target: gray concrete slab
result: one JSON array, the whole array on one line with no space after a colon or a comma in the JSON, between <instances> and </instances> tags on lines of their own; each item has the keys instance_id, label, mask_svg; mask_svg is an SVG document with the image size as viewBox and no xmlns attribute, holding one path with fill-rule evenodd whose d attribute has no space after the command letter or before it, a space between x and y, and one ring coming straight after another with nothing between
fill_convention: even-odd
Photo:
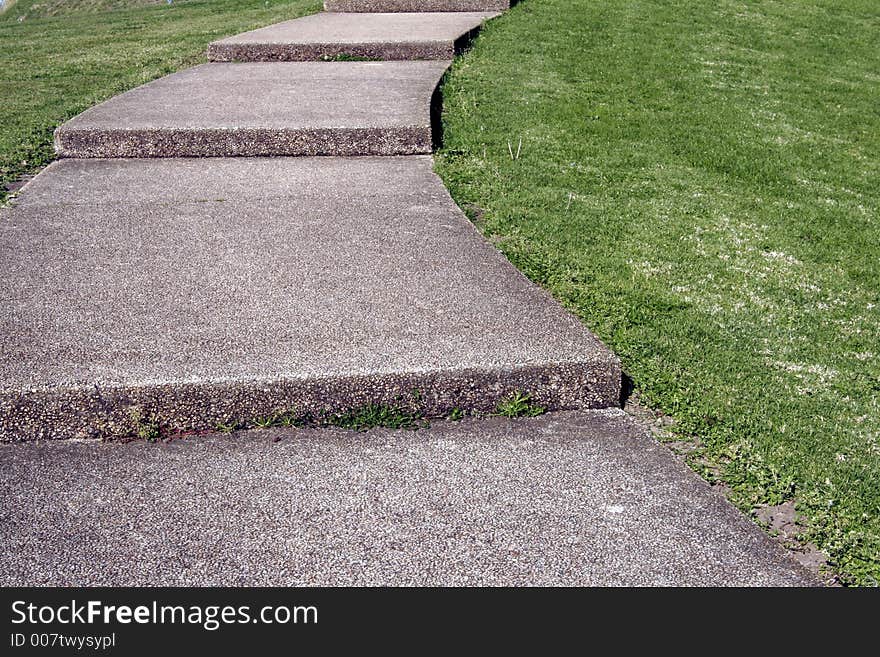
<instances>
[{"instance_id":1,"label":"gray concrete slab","mask_svg":"<svg viewBox=\"0 0 880 657\"><path fill-rule=\"evenodd\" d=\"M507 10L513 4L508 0L324 0L325 10L329 12L463 12L486 11L498 12Z\"/></svg>"},{"instance_id":2,"label":"gray concrete slab","mask_svg":"<svg viewBox=\"0 0 880 657\"><path fill-rule=\"evenodd\" d=\"M360 14L323 12L223 39L209 45L208 56L211 61L220 62L282 61L306 61L323 60L346 56L370 58L376 60L450 60L465 47L484 21L499 14L482 12L408 13L390 13Z\"/></svg>"},{"instance_id":3,"label":"gray concrete slab","mask_svg":"<svg viewBox=\"0 0 880 657\"><path fill-rule=\"evenodd\" d=\"M0 494L4 500L0 530L0 585L756 585L812 585L817 583L762 532L620 410L585 413L559 413L526 420L489 419L439 423L418 432L379 430L359 434L337 430L272 430L181 440L166 444L37 443L0 446Z\"/></svg>"},{"instance_id":4,"label":"gray concrete slab","mask_svg":"<svg viewBox=\"0 0 880 657\"><path fill-rule=\"evenodd\" d=\"M132 413L156 417L168 427L210 428L286 410L346 409L370 402L408 406L430 414L442 414L457 406L488 411L515 388L531 392L537 402L552 408L591 408L618 404L621 378L618 360L575 318L515 270L468 222L434 173L430 156L352 158L275 158L132 160L61 160L27 184L14 206L0 211L0 440L107 435L132 431Z\"/></svg>"},{"instance_id":5,"label":"gray concrete slab","mask_svg":"<svg viewBox=\"0 0 880 657\"><path fill-rule=\"evenodd\" d=\"M431 99L449 61L418 61L414 62L329 62L215 63L202 65L156 80L97 105L61 126L55 133L55 149L61 157L177 157L289 155L387 155L427 153L432 150Z\"/></svg>"}]
</instances>

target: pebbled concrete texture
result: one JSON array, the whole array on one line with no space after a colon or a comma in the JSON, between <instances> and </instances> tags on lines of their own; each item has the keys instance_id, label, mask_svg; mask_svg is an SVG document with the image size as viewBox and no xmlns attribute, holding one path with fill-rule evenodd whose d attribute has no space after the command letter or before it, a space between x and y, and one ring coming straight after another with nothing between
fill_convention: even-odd
<instances>
[{"instance_id":1,"label":"pebbled concrete texture","mask_svg":"<svg viewBox=\"0 0 880 657\"><path fill-rule=\"evenodd\" d=\"M410 62L330 62L210 63L172 74L115 97L88 110L56 129L55 147L59 157L94 158L316 155L391 155L429 153L432 146L431 99L450 61L418 61Z\"/></svg>"},{"instance_id":2,"label":"pebbled concrete texture","mask_svg":"<svg viewBox=\"0 0 880 657\"><path fill-rule=\"evenodd\" d=\"M499 12L507 10L512 4L510 0L324 0L324 9L329 12L467 12L484 11Z\"/></svg>"},{"instance_id":3,"label":"pebbled concrete texture","mask_svg":"<svg viewBox=\"0 0 880 657\"><path fill-rule=\"evenodd\" d=\"M271 430L179 440L166 444L131 443L124 445L70 442L0 446L0 494L6 502L0 511L0 585L270 585L393 585L806 586L818 583L755 526L619 409L584 413L570 412L512 421L500 418L439 423L418 432L376 430L363 434L334 430Z\"/></svg>"},{"instance_id":4,"label":"pebbled concrete texture","mask_svg":"<svg viewBox=\"0 0 880 657\"><path fill-rule=\"evenodd\" d=\"M17 441L39 438L104 437L133 431L133 414L179 429L213 428L282 411L345 410L368 402L401 405L436 416L456 407L492 411L499 399L517 389L533 393L536 402L553 409L606 407L619 404L621 379L619 360L576 319L521 274L472 227L433 172L430 156L407 157L120 160L60 160L30 182L12 207L0 211L0 335L0 440Z\"/></svg>"},{"instance_id":5,"label":"pebbled concrete texture","mask_svg":"<svg viewBox=\"0 0 880 657\"><path fill-rule=\"evenodd\" d=\"M382 60L450 60L468 43L485 20L495 17L497 13L475 12L368 14L331 13L325 12L274 25L220 40L209 45L208 56L211 61L221 62L282 61L313 61L345 55Z\"/></svg>"}]
</instances>

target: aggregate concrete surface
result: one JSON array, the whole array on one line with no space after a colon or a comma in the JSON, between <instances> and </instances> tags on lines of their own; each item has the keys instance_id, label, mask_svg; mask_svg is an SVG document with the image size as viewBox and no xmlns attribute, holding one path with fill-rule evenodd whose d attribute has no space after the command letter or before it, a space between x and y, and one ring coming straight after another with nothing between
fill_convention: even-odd
<instances>
[{"instance_id":1,"label":"aggregate concrete surface","mask_svg":"<svg viewBox=\"0 0 880 657\"><path fill-rule=\"evenodd\" d=\"M0 512L0 583L4 585L720 585L815 585L816 581L755 526L620 410L559 413L514 421L498 418L439 423L419 432L376 430L361 434L330 429L253 431L231 436L193 438L167 443L44 442L0 446L0 493L5 501Z\"/></svg>"},{"instance_id":2,"label":"aggregate concrete surface","mask_svg":"<svg viewBox=\"0 0 880 657\"><path fill-rule=\"evenodd\" d=\"M0 438L8 440L95 435L125 430L133 410L179 428L211 428L284 410L346 409L366 403L411 404L432 415L456 406L491 411L502 396L520 388L551 409L607 407L620 402L620 362L582 324L515 269L477 231L456 206L425 156L414 157L120 160L60 160L26 186L12 208L0 210L0 298L5 309L0 320Z\"/></svg>"},{"instance_id":3,"label":"aggregate concrete surface","mask_svg":"<svg viewBox=\"0 0 880 657\"><path fill-rule=\"evenodd\" d=\"M297 155L391 155L429 153L432 147L431 98L450 61L291 62L209 63L169 75L122 94L89 109L61 126L55 133L55 148L60 157L151 157Z\"/></svg>"},{"instance_id":4,"label":"aggregate concrete surface","mask_svg":"<svg viewBox=\"0 0 880 657\"><path fill-rule=\"evenodd\" d=\"M324 5L325 10L329 12L452 12L505 11L512 5L511 0L325 0Z\"/></svg>"},{"instance_id":5,"label":"aggregate concrete surface","mask_svg":"<svg viewBox=\"0 0 880 657\"><path fill-rule=\"evenodd\" d=\"M280 23L220 40L209 45L208 54L210 60L227 62L270 61L307 61L344 55L387 60L450 59L484 22L498 13L473 12L370 14L330 13L325 12Z\"/></svg>"}]
</instances>

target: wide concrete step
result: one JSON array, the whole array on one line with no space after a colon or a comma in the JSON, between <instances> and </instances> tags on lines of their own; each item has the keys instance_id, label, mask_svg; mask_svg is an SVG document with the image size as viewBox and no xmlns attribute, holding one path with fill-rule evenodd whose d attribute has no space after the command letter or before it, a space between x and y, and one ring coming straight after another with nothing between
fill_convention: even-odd
<instances>
[{"instance_id":1,"label":"wide concrete step","mask_svg":"<svg viewBox=\"0 0 880 657\"><path fill-rule=\"evenodd\" d=\"M438 422L419 432L375 430L356 437L343 430L275 429L228 436L207 436L153 445L138 441L124 445L66 442L0 446L0 499L4 500L0 536L0 586L232 586L391 585L698 586L810 586L819 583L755 525L620 410L547 414L533 419Z\"/></svg>"},{"instance_id":2,"label":"wide concrete step","mask_svg":"<svg viewBox=\"0 0 880 657\"><path fill-rule=\"evenodd\" d=\"M478 12L498 12L507 10L512 4L510 0L324 0L324 9L329 12Z\"/></svg>"},{"instance_id":3,"label":"wide concrete step","mask_svg":"<svg viewBox=\"0 0 880 657\"><path fill-rule=\"evenodd\" d=\"M55 133L55 149L61 157L95 158L110 157L145 157L321 155L394 155L428 153L432 147L432 98L449 61L419 61L411 62L331 62L215 63L198 66L157 80L120 95L90 109L61 126Z\"/></svg>"},{"instance_id":4,"label":"wide concrete step","mask_svg":"<svg viewBox=\"0 0 880 657\"><path fill-rule=\"evenodd\" d=\"M430 156L407 157L60 160L29 183L11 208L0 209L0 421L0 440L123 435L136 430L138 418L176 429L209 429L279 413L351 409L370 402L402 407L440 416L455 408L491 413L501 398L519 389L549 409L582 409L618 405L622 375L617 358L578 321L522 275L472 227L433 172Z\"/></svg>"},{"instance_id":5,"label":"wide concrete step","mask_svg":"<svg viewBox=\"0 0 880 657\"><path fill-rule=\"evenodd\" d=\"M485 12L417 13L395 13L357 14L324 12L237 35L210 44L208 51L209 60L217 62L285 61L329 60L356 57L377 60L451 60L469 41L484 21L498 14Z\"/></svg>"}]
</instances>

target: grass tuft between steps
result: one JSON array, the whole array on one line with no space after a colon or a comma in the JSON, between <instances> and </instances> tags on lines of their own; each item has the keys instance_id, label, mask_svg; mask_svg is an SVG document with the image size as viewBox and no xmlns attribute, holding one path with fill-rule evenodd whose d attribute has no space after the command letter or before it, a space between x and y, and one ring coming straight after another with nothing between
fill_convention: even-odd
<instances>
[{"instance_id":1,"label":"grass tuft between steps","mask_svg":"<svg viewBox=\"0 0 880 657\"><path fill-rule=\"evenodd\" d=\"M250 429L335 427L360 432L376 428L411 430L430 428L430 420L442 418L451 421L459 421L467 417L487 417L496 416L509 418L534 417L546 413L546 408L535 404L531 393L515 390L497 400L495 413L482 412L474 408L452 407L448 413L437 416L426 414L421 407L422 391L414 390L407 400L403 395L393 404L369 402L362 405L346 409L314 411L303 411L293 408L247 418L227 418L215 424L213 430L222 433L231 434L237 431ZM109 442L127 442L133 440L156 442L192 435L211 433L210 429L182 429L148 409L134 406L128 409L127 420L120 425L107 423L96 427L95 436Z\"/></svg>"}]
</instances>

